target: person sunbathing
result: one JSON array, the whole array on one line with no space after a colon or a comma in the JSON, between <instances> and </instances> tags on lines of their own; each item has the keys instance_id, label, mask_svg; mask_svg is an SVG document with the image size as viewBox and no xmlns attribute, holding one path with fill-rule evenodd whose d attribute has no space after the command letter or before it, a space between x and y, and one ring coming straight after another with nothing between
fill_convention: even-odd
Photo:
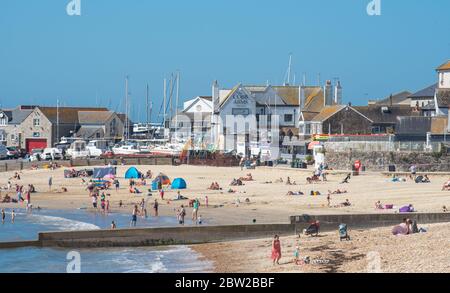
<instances>
[{"instance_id":1,"label":"person sunbathing","mask_svg":"<svg viewBox=\"0 0 450 293\"><path fill-rule=\"evenodd\" d=\"M446 190L446 191L450 190L450 180L445 183L444 184L442 188L442 191Z\"/></svg>"},{"instance_id":2,"label":"person sunbathing","mask_svg":"<svg viewBox=\"0 0 450 293\"><path fill-rule=\"evenodd\" d=\"M250 173L245 176L247 177L243 177L239 178L239 180L244 181L253 181L252 174Z\"/></svg>"},{"instance_id":3,"label":"person sunbathing","mask_svg":"<svg viewBox=\"0 0 450 293\"><path fill-rule=\"evenodd\" d=\"M375 208L378 210L383 210L384 208L382 204L381 205L381 201L377 201L375 204Z\"/></svg>"},{"instance_id":4,"label":"person sunbathing","mask_svg":"<svg viewBox=\"0 0 450 293\"><path fill-rule=\"evenodd\" d=\"M237 191L230 188L228 191L228 193L236 193Z\"/></svg>"},{"instance_id":5,"label":"person sunbathing","mask_svg":"<svg viewBox=\"0 0 450 293\"><path fill-rule=\"evenodd\" d=\"M11 197L7 194L6 194L2 201L2 203L10 203L11 201Z\"/></svg>"},{"instance_id":6,"label":"person sunbathing","mask_svg":"<svg viewBox=\"0 0 450 293\"><path fill-rule=\"evenodd\" d=\"M406 219L406 217L401 224L394 226L392 230L392 234L396 236L399 235L408 235L412 233L411 224L412 226L412 222L410 219Z\"/></svg>"},{"instance_id":7,"label":"person sunbathing","mask_svg":"<svg viewBox=\"0 0 450 293\"><path fill-rule=\"evenodd\" d=\"M320 177L317 175L315 174L311 177L307 177L306 179L308 184L312 184L313 183L318 182L320 181Z\"/></svg>"},{"instance_id":8,"label":"person sunbathing","mask_svg":"<svg viewBox=\"0 0 450 293\"><path fill-rule=\"evenodd\" d=\"M275 180L275 183L283 183L284 182L282 178L278 178L280 179Z\"/></svg>"},{"instance_id":9,"label":"person sunbathing","mask_svg":"<svg viewBox=\"0 0 450 293\"><path fill-rule=\"evenodd\" d=\"M289 192L285 195L289 196L293 196L304 195L304 193L300 191L296 192L288 191Z\"/></svg>"},{"instance_id":10,"label":"person sunbathing","mask_svg":"<svg viewBox=\"0 0 450 293\"><path fill-rule=\"evenodd\" d=\"M346 201L342 203L341 202L341 206L346 207L350 207L351 205L350 201L348 200L350 199L346 199Z\"/></svg>"},{"instance_id":11,"label":"person sunbathing","mask_svg":"<svg viewBox=\"0 0 450 293\"><path fill-rule=\"evenodd\" d=\"M442 209L444 213L448 212L448 210L446 206L444 205Z\"/></svg>"},{"instance_id":12,"label":"person sunbathing","mask_svg":"<svg viewBox=\"0 0 450 293\"><path fill-rule=\"evenodd\" d=\"M430 179L429 179L428 175L424 175L424 178L422 179L422 183L431 183Z\"/></svg>"}]
</instances>

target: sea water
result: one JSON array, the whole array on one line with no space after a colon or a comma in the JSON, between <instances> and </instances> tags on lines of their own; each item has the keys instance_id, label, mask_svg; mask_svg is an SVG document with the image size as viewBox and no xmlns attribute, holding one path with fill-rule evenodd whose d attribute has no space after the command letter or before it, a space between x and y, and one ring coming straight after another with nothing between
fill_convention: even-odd
<instances>
[{"instance_id":1,"label":"sea water","mask_svg":"<svg viewBox=\"0 0 450 293\"><path fill-rule=\"evenodd\" d=\"M209 261L199 260L199 255L186 246L177 246L175 247L166 247L150 248L146 247L134 248L71 249L37 248L27 248L0 250L0 273L10 272L25 273L39 273L43 272L56 273L65 273L70 262L67 258L67 254L72 251L76 251L80 256L81 273L138 273L207 272L212 270L212 265ZM118 228L129 228L130 215L115 213L106 215L102 213L93 213L82 210L66 211L44 210L34 210L31 214L23 210L16 210L15 222L11 224L11 209L5 209L7 215L4 223L0 225L0 242L11 241L36 240L39 232L106 229L110 227L112 220L116 223ZM176 219L169 217L152 217L144 218L138 217L137 227L165 227L177 225Z\"/></svg>"}]
</instances>

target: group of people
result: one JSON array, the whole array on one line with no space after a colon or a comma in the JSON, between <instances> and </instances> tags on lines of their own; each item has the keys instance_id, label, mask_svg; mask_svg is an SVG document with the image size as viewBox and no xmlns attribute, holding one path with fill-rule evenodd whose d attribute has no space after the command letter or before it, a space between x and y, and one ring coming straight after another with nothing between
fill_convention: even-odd
<instances>
[{"instance_id":1,"label":"group of people","mask_svg":"<svg viewBox=\"0 0 450 293\"><path fill-rule=\"evenodd\" d=\"M418 233L422 233L427 232L427 230L423 228L418 228L417 223L417 222L412 220L408 218L404 218L402 223L393 227L392 232L392 234L396 236L399 235L406 235Z\"/></svg>"},{"instance_id":2,"label":"group of people","mask_svg":"<svg viewBox=\"0 0 450 293\"><path fill-rule=\"evenodd\" d=\"M220 185L216 182L212 182L210 186L209 185L208 190L221 190L221 189Z\"/></svg>"}]
</instances>

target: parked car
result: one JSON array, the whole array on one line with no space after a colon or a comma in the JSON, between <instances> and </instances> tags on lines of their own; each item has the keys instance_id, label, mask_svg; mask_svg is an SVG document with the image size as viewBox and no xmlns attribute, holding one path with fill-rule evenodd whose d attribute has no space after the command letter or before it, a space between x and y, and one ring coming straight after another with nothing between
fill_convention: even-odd
<instances>
[{"instance_id":1,"label":"parked car","mask_svg":"<svg viewBox=\"0 0 450 293\"><path fill-rule=\"evenodd\" d=\"M42 158L45 160L60 160L63 158L61 150L60 150L57 148L47 148L45 149L44 149Z\"/></svg>"},{"instance_id":2,"label":"parked car","mask_svg":"<svg viewBox=\"0 0 450 293\"><path fill-rule=\"evenodd\" d=\"M43 159L43 154L44 150L42 149L33 149L30 154L30 161L39 161Z\"/></svg>"},{"instance_id":3,"label":"parked car","mask_svg":"<svg viewBox=\"0 0 450 293\"><path fill-rule=\"evenodd\" d=\"M7 159L8 157L8 150L4 145L0 145L0 159Z\"/></svg>"},{"instance_id":4,"label":"parked car","mask_svg":"<svg viewBox=\"0 0 450 293\"><path fill-rule=\"evenodd\" d=\"M19 152L17 148L15 147L6 147L7 151L7 155L8 159L18 159L19 157Z\"/></svg>"}]
</instances>

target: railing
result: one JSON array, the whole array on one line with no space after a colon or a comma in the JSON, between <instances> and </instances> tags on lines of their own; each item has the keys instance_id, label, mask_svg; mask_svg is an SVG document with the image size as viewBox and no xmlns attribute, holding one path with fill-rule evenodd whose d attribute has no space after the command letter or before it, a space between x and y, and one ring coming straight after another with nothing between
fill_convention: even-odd
<instances>
[{"instance_id":1,"label":"railing","mask_svg":"<svg viewBox=\"0 0 450 293\"><path fill-rule=\"evenodd\" d=\"M60 161L55 161L59 166L67 168L75 167L104 166L109 164L116 165L173 165L175 161L171 158L163 157L154 157L150 158L135 158L113 159L79 159ZM45 161L25 162L17 160L12 160L8 161L0 161L0 172L15 171L20 171L26 169L30 169L34 167L41 169L49 167L50 161Z\"/></svg>"},{"instance_id":2,"label":"railing","mask_svg":"<svg viewBox=\"0 0 450 293\"><path fill-rule=\"evenodd\" d=\"M341 142L326 142L325 145L326 150L330 151L339 152L357 151L366 152L441 152L442 148L442 144L437 142L432 142L428 144L425 142L417 142L413 141L405 142L374 141L349 141L345 142L343 141Z\"/></svg>"}]
</instances>

